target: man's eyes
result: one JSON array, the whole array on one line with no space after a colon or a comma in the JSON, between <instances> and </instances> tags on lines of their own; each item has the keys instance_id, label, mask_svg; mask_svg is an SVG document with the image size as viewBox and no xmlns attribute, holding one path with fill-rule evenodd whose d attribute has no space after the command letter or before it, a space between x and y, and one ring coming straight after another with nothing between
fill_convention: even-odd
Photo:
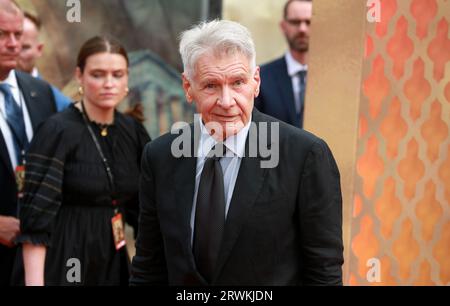
<instances>
[{"instance_id":1,"label":"man's eyes","mask_svg":"<svg viewBox=\"0 0 450 306\"><path fill-rule=\"evenodd\" d=\"M213 89L217 87L218 86L214 83L207 83L205 86L206 89Z\"/></svg>"}]
</instances>

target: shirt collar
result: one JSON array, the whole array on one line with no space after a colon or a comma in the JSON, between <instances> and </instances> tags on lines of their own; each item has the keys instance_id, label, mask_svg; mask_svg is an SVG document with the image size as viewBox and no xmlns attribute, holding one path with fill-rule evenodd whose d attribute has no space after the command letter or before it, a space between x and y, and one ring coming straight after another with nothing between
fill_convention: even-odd
<instances>
[{"instance_id":1,"label":"shirt collar","mask_svg":"<svg viewBox=\"0 0 450 306\"><path fill-rule=\"evenodd\" d=\"M35 78L40 78L40 75L38 69L35 67L34 67L31 73L31 77L32 76Z\"/></svg>"},{"instance_id":2,"label":"shirt collar","mask_svg":"<svg viewBox=\"0 0 450 306\"><path fill-rule=\"evenodd\" d=\"M226 156L229 156L229 152L231 151L233 156L243 157L245 152L245 145L252 120L251 116L249 121L238 133L234 135L229 137L223 142L228 150ZM214 146L218 143L208 132L202 121L201 116L198 116L201 132L200 142L198 156L201 157L205 157Z\"/></svg>"},{"instance_id":3,"label":"shirt collar","mask_svg":"<svg viewBox=\"0 0 450 306\"><path fill-rule=\"evenodd\" d=\"M4 83L9 85L11 88L12 89L16 89L18 88L18 84L15 72L13 71L15 70L11 70L9 73L8 77L3 81L0 81L0 83Z\"/></svg>"},{"instance_id":4,"label":"shirt collar","mask_svg":"<svg viewBox=\"0 0 450 306\"><path fill-rule=\"evenodd\" d=\"M292 77L298 74L298 72L303 71L307 71L308 67L307 65L304 65L295 60L292 55L290 51L287 51L285 55L285 59L286 59L288 73L290 77Z\"/></svg>"}]
</instances>

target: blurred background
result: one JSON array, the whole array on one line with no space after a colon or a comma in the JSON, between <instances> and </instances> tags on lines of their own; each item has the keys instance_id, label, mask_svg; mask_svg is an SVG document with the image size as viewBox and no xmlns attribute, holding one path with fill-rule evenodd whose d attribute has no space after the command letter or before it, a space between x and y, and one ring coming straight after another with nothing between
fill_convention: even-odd
<instances>
[{"instance_id":1,"label":"blurred background","mask_svg":"<svg viewBox=\"0 0 450 306\"><path fill-rule=\"evenodd\" d=\"M144 114L147 119L144 124L153 138L169 131L172 123L180 120L191 121L192 109L186 102L182 91L180 73L182 69L181 59L178 52L178 38L180 33L199 21L217 18L223 18L240 21L251 29L258 47L257 58L258 63L262 63L281 55L287 47L278 26L284 1L262 0L255 5L256 1L216 0L193 0L189 1L177 0L164 1L160 0L113 0L81 1L81 23L69 23L65 17L70 8L64 0L19 0L20 5L27 11L39 16L43 23L41 31L42 39L45 45L43 58L38 63L39 70L43 77L74 99L78 99L77 92L78 86L74 79L74 73L77 53L83 42L95 35L112 35L125 45L130 56L131 68L130 87L131 91L127 101L120 108L140 104L144 105ZM275 40L268 42L268 36Z\"/></svg>"}]
</instances>

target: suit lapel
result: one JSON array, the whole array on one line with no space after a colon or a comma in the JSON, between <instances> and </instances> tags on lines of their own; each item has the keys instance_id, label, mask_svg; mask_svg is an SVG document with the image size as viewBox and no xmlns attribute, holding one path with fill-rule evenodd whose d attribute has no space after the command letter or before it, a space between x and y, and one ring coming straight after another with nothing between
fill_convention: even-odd
<instances>
[{"instance_id":1,"label":"suit lapel","mask_svg":"<svg viewBox=\"0 0 450 306\"><path fill-rule=\"evenodd\" d=\"M263 184L267 170L261 167L261 158L258 151L258 157L249 157L249 145L250 137L247 137L246 146L245 157L242 159L231 202L225 226L225 230L217 265L213 279L217 279L238 238L242 228L251 210L255 203ZM258 125L259 112L253 111L253 121ZM257 131L259 136L258 126Z\"/></svg>"},{"instance_id":2,"label":"suit lapel","mask_svg":"<svg viewBox=\"0 0 450 306\"><path fill-rule=\"evenodd\" d=\"M293 101L295 101L294 96L292 82L292 78L288 75L287 64L284 56L280 61L279 69L277 69L277 77L275 78L277 85L279 88L279 92L281 92L281 100L285 109L286 109L289 119L295 126L300 126L296 115L296 111L295 106Z\"/></svg>"},{"instance_id":3,"label":"suit lapel","mask_svg":"<svg viewBox=\"0 0 450 306\"><path fill-rule=\"evenodd\" d=\"M20 73L16 72L17 82L26 105L30 119L33 131L35 131L40 120L43 116L41 112L41 108L39 107L39 103L35 100L39 99L38 92L33 89L32 85L23 78Z\"/></svg>"},{"instance_id":4,"label":"suit lapel","mask_svg":"<svg viewBox=\"0 0 450 306\"><path fill-rule=\"evenodd\" d=\"M193 203L193 199L195 188L196 164L197 160L195 156L198 146L198 140L194 138L194 131L199 128L197 124L190 124L191 136L191 157L182 157L178 159L175 168L174 167L175 172L173 176L173 183L175 195L175 208L178 219L178 222L181 226L181 241L183 241L183 246L185 250L185 255L193 267L195 267L195 260L192 252L191 241L191 229L190 222ZM199 130L195 131L199 134ZM197 277L201 277L199 273Z\"/></svg>"},{"instance_id":5,"label":"suit lapel","mask_svg":"<svg viewBox=\"0 0 450 306\"><path fill-rule=\"evenodd\" d=\"M180 220L179 224L182 224L183 230L183 235L186 235L186 239L190 240L190 222L192 207L192 202L194 194L195 185L196 163L196 158L192 157L188 157L182 162L177 163L176 172L174 175L174 184L176 203L176 208L179 215Z\"/></svg>"}]
</instances>

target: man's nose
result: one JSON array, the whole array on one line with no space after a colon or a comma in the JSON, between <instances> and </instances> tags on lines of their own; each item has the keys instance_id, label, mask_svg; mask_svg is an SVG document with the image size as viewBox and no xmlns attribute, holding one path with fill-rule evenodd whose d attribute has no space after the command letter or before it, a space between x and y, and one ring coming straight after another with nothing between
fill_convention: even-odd
<instances>
[{"instance_id":1,"label":"man's nose","mask_svg":"<svg viewBox=\"0 0 450 306\"><path fill-rule=\"evenodd\" d=\"M219 97L219 102L220 106L226 109L229 108L234 105L234 100L231 93L230 89L226 86L225 86L222 91L222 95L220 99Z\"/></svg>"},{"instance_id":2,"label":"man's nose","mask_svg":"<svg viewBox=\"0 0 450 306\"><path fill-rule=\"evenodd\" d=\"M300 22L299 26L299 30L302 32L307 32L309 28L309 27L308 23L305 21L301 21L303 22Z\"/></svg>"},{"instance_id":3,"label":"man's nose","mask_svg":"<svg viewBox=\"0 0 450 306\"><path fill-rule=\"evenodd\" d=\"M12 33L8 35L7 42L7 47L10 48L17 48L21 46L20 38L19 40L14 33Z\"/></svg>"}]
</instances>

